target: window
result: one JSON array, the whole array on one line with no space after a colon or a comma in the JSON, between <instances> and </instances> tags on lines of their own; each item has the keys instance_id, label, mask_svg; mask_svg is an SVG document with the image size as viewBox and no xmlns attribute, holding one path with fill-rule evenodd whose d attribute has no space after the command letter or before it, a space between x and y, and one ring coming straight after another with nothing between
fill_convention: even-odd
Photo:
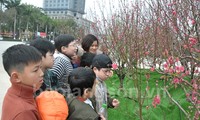
<instances>
[{"instance_id":1,"label":"window","mask_svg":"<svg viewBox=\"0 0 200 120\"><path fill-rule=\"evenodd\" d=\"M74 0L74 4L77 4L77 0Z\"/></svg>"},{"instance_id":2,"label":"window","mask_svg":"<svg viewBox=\"0 0 200 120\"><path fill-rule=\"evenodd\" d=\"M78 6L74 5L74 9L78 8L76 7Z\"/></svg>"}]
</instances>

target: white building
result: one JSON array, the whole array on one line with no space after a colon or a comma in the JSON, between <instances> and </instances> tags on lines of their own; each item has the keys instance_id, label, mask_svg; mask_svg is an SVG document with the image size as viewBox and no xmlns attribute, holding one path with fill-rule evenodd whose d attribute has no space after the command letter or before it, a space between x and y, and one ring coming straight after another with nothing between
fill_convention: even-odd
<instances>
[{"instance_id":1,"label":"white building","mask_svg":"<svg viewBox=\"0 0 200 120\"><path fill-rule=\"evenodd\" d=\"M44 13L50 17L50 18L55 19L69 19L73 18L75 21L79 26L79 27L83 27L85 30L86 34L91 32L91 29L90 29L92 22L88 20L83 18L83 16L85 13L85 0L43 0L43 9Z\"/></svg>"},{"instance_id":2,"label":"white building","mask_svg":"<svg viewBox=\"0 0 200 120\"><path fill-rule=\"evenodd\" d=\"M43 0L43 9L45 13L53 19L65 19L69 17L67 16L72 16L78 18L82 18L82 16L86 13L84 12L85 8L85 0Z\"/></svg>"}]
</instances>

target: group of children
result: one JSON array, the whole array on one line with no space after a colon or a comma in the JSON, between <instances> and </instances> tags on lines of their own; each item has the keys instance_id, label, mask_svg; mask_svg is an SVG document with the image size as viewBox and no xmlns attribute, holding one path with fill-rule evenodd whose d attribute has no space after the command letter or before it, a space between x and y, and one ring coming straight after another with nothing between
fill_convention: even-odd
<instances>
[{"instance_id":1,"label":"group of children","mask_svg":"<svg viewBox=\"0 0 200 120\"><path fill-rule=\"evenodd\" d=\"M12 85L8 90L5 96L2 108L2 120L40 120L41 118L36 105L35 98L42 92L46 90L55 90L62 94L65 98L69 109L69 114L67 118L61 118L64 120L66 119L71 120L107 120L107 107L114 108L120 105L118 99L113 99L109 97L106 85L104 82L107 79L112 75L112 61L107 55L103 54L97 54L98 44L98 40L93 34L89 34L82 39L82 47L85 52L82 56L80 60L80 67L74 69L72 62L72 57L76 55L77 51L77 46L75 38L73 36L64 34L56 37L54 46L50 41L42 39L35 40L30 43L30 46L21 44L12 46L6 50L3 54L3 64L5 71L9 74Z\"/></svg>"}]
</instances>

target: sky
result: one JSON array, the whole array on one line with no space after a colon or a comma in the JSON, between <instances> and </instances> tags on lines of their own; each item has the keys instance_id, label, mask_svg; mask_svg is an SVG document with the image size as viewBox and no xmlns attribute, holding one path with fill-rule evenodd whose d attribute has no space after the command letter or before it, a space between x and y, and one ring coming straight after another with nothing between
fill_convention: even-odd
<instances>
[{"instance_id":1,"label":"sky","mask_svg":"<svg viewBox=\"0 0 200 120\"><path fill-rule=\"evenodd\" d=\"M103 5L104 6L104 10L106 11L103 12L108 12L105 10L106 6L108 7L109 3L108 4L108 0L86 0L85 3L86 1L85 6L85 11L86 15L85 13L84 18L86 18L92 20L92 16L94 16L94 14L100 16L99 5ZM43 7L43 0L21 0L21 3L25 3L33 5L39 7ZM116 3L117 0L109 0L112 1L114 3Z\"/></svg>"},{"instance_id":2,"label":"sky","mask_svg":"<svg viewBox=\"0 0 200 120\"><path fill-rule=\"evenodd\" d=\"M25 3L33 5L39 7L43 7L43 0L21 0L21 3ZM90 10L93 9L94 9L94 5L96 1L99 1L97 0L86 0L85 11L86 13L90 13Z\"/></svg>"},{"instance_id":3,"label":"sky","mask_svg":"<svg viewBox=\"0 0 200 120\"><path fill-rule=\"evenodd\" d=\"M33 5L38 7L42 7L43 5L43 0L21 0L21 3L25 3Z\"/></svg>"}]
</instances>

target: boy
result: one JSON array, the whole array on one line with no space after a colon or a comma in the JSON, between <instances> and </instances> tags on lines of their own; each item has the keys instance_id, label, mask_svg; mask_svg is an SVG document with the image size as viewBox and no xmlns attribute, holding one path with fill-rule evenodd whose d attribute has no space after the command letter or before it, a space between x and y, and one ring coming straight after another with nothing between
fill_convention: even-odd
<instances>
[{"instance_id":1,"label":"boy","mask_svg":"<svg viewBox=\"0 0 200 120\"><path fill-rule=\"evenodd\" d=\"M68 81L71 89L72 93L76 98L68 98L69 114L68 120L80 119L81 120L99 120L100 118L99 114L96 112L94 108L95 106L90 99L93 95L92 90L96 76L92 69L88 68L80 67L75 69L70 73Z\"/></svg>"},{"instance_id":2,"label":"boy","mask_svg":"<svg viewBox=\"0 0 200 120\"><path fill-rule=\"evenodd\" d=\"M39 116L37 108L33 95L34 92L40 88L43 82L43 75L44 75L41 69L41 63L42 58L41 54L38 50L33 47L25 45L14 45L6 50L3 54L2 59L3 57L3 65L5 70L8 74L10 76L10 80L12 85L8 90L4 98L2 110L2 120L40 120L40 116Z\"/></svg>"},{"instance_id":3,"label":"boy","mask_svg":"<svg viewBox=\"0 0 200 120\"><path fill-rule=\"evenodd\" d=\"M55 51L55 47L54 46L51 42L46 39L39 38L39 39L34 40L30 42L30 46L32 46L36 48L42 55L42 69L44 73L44 82L41 87L36 93L36 95L37 95L41 94L39 93L45 90L56 90L58 87L58 81L56 77L51 70L48 69L51 68L52 68L54 60L54 59L53 55Z\"/></svg>"},{"instance_id":4,"label":"boy","mask_svg":"<svg viewBox=\"0 0 200 120\"><path fill-rule=\"evenodd\" d=\"M82 67L87 67L91 68L92 61L96 54L88 52L84 53L81 57L81 59L80 62L81 60L80 65Z\"/></svg>"},{"instance_id":5,"label":"boy","mask_svg":"<svg viewBox=\"0 0 200 120\"><path fill-rule=\"evenodd\" d=\"M104 82L108 77L112 75L112 71L111 70L112 66L112 62L110 58L107 55L103 54L98 54L100 55L96 55L93 59L92 64L93 71L95 72L96 76L96 83L94 89L95 87L95 93L96 107L97 112L99 113L104 105L107 105L105 106L115 108L119 105L119 101L116 99L112 99L108 96L107 92L108 93L106 85ZM105 109L102 114L103 114L107 120L107 109Z\"/></svg>"},{"instance_id":6,"label":"boy","mask_svg":"<svg viewBox=\"0 0 200 120\"><path fill-rule=\"evenodd\" d=\"M77 50L75 38L73 36L64 34L65 35L61 35L55 38L55 47L57 51L56 52L54 55L55 58L53 68L52 66L52 71L56 76L58 80L60 88L59 92L60 92L64 95L66 95L66 93L70 93L69 88L68 81L67 79L69 74L73 69L73 67L71 61L71 57L75 55L76 55Z\"/></svg>"}]
</instances>

